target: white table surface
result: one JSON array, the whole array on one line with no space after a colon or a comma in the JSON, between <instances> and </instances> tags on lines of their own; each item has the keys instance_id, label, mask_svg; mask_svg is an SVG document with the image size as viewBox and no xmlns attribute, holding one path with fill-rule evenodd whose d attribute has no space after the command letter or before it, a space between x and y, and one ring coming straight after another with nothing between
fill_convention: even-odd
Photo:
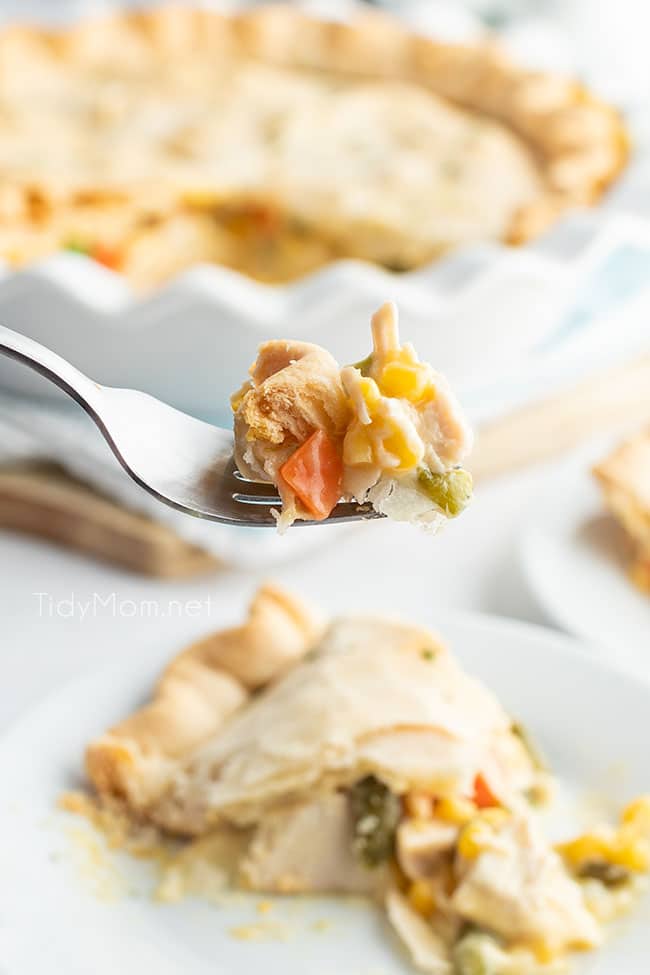
<instances>
[{"instance_id":1,"label":"white table surface","mask_svg":"<svg viewBox=\"0 0 650 975\"><path fill-rule=\"evenodd\" d=\"M241 617L246 601L263 575L226 572L206 579L178 582L163 582L144 579L32 540L0 532L0 730L25 709L62 682L122 660L127 668L133 655L159 647L170 655L183 648L184 642ZM264 573L332 611L363 607L374 611L420 614L429 607L441 606L499 614L540 623L547 622L523 581L519 563L518 537L525 519L531 516L535 498L549 467L538 467L480 486L473 507L434 538L408 526L374 522L360 526L306 557ZM154 601L158 618L147 604Z\"/></svg>"}]
</instances>

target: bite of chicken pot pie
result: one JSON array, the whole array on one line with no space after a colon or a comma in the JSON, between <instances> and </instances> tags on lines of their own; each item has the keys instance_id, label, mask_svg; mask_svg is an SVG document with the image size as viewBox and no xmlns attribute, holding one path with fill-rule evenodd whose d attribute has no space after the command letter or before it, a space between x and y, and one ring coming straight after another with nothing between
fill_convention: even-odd
<instances>
[{"instance_id":1,"label":"bite of chicken pot pie","mask_svg":"<svg viewBox=\"0 0 650 975\"><path fill-rule=\"evenodd\" d=\"M64 248L82 252L126 276L139 288L150 287L199 262L220 263L266 282L287 282L340 258L363 259L400 271L415 268L462 244L486 240L525 241L550 225L566 208L593 204L622 168L628 154L625 129L617 113L570 79L517 67L491 42L461 47L410 34L400 23L379 12L366 12L348 24L314 20L289 4L276 4L230 16L183 6L111 14L57 31L31 25L0 30L0 255L17 266Z\"/></svg>"},{"instance_id":2,"label":"bite of chicken pot pie","mask_svg":"<svg viewBox=\"0 0 650 975\"><path fill-rule=\"evenodd\" d=\"M642 591L650 594L650 430L624 443L594 469L594 474L602 490L607 507L624 528L633 543L634 553L630 571L631 578Z\"/></svg>"},{"instance_id":3,"label":"bite of chicken pot pie","mask_svg":"<svg viewBox=\"0 0 650 975\"><path fill-rule=\"evenodd\" d=\"M258 593L246 624L217 634L187 649L166 668L150 703L88 746L86 768L101 800L121 803L138 821L188 839L181 857L205 857L208 839L237 834L237 877L240 887L265 893L359 893L379 900L417 968L432 975L556 975L572 951L593 948L601 942L603 923L631 905L650 866L650 797L629 804L617 826L602 826L554 847L545 837L536 808L552 796L551 779L521 726L513 722L492 693L464 672L441 641L427 630L390 619L350 617L324 625L311 609L272 586Z\"/></svg>"},{"instance_id":4,"label":"bite of chicken pot pie","mask_svg":"<svg viewBox=\"0 0 650 975\"><path fill-rule=\"evenodd\" d=\"M273 482L283 502L277 523L282 530L297 519L320 520L327 518L340 499L370 503L377 512L402 521L410 521L433 528L458 515L471 500L472 478L460 465L471 448L472 436L447 381L428 364L420 361L412 345L400 343L395 305L387 302L372 318L373 351L361 362L341 368L328 352L314 344L276 339L262 344L250 371L251 378L233 395L235 459L240 472L252 480Z\"/></svg>"}]
</instances>

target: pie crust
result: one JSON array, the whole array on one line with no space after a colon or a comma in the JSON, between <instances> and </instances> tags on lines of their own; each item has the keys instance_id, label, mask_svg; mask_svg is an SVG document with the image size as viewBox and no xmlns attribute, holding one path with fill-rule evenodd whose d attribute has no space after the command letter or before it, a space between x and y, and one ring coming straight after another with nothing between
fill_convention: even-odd
<instances>
[{"instance_id":1,"label":"pie crust","mask_svg":"<svg viewBox=\"0 0 650 975\"><path fill-rule=\"evenodd\" d=\"M630 568L630 577L641 590L650 593L650 430L643 434L626 441L594 469L594 474L600 485L608 508L625 529L634 546L633 562Z\"/></svg>"},{"instance_id":2,"label":"pie crust","mask_svg":"<svg viewBox=\"0 0 650 975\"><path fill-rule=\"evenodd\" d=\"M617 113L572 80L515 66L491 43L460 47L413 35L384 13L368 12L349 24L317 21L289 6L277 4L234 16L176 7L115 14L59 32L31 27L8 27L0 35L0 254L17 266L62 248L79 249L128 276L135 286L149 287L200 261L217 262L266 281L289 281L341 257L363 259L394 269L413 269L464 243L495 238L520 244L546 228L567 208L593 204L624 165L629 150L625 128Z\"/></svg>"},{"instance_id":3,"label":"pie crust","mask_svg":"<svg viewBox=\"0 0 650 975\"><path fill-rule=\"evenodd\" d=\"M163 672L148 703L91 743L86 752L86 770L99 794L126 801L132 811L142 813L166 788L177 764L207 739L218 732L227 719L249 699L250 695L276 678L303 656L322 630L322 622L310 607L275 586L265 585L254 595L245 624L212 634L196 642L175 657Z\"/></svg>"}]
</instances>

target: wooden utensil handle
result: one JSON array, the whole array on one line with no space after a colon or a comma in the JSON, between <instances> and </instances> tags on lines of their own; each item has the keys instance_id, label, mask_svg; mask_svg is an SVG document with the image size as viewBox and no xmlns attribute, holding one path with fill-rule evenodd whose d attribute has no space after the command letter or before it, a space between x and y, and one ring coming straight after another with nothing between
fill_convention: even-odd
<instances>
[{"instance_id":1,"label":"wooden utensil handle","mask_svg":"<svg viewBox=\"0 0 650 975\"><path fill-rule=\"evenodd\" d=\"M633 425L641 428L650 422L650 355L592 377L569 390L518 410L482 428L479 432L476 446L469 465L477 480L496 476L532 463L544 461L573 447L591 436Z\"/></svg>"}]
</instances>

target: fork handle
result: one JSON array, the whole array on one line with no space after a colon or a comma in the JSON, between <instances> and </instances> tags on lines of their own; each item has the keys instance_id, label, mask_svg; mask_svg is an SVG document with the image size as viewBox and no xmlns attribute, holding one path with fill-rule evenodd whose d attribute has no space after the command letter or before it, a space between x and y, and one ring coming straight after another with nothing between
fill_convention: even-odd
<instances>
[{"instance_id":1,"label":"fork handle","mask_svg":"<svg viewBox=\"0 0 650 975\"><path fill-rule=\"evenodd\" d=\"M57 354L31 338L0 325L0 353L29 367L56 385L77 402L94 417L96 413L95 406L103 388Z\"/></svg>"}]
</instances>

